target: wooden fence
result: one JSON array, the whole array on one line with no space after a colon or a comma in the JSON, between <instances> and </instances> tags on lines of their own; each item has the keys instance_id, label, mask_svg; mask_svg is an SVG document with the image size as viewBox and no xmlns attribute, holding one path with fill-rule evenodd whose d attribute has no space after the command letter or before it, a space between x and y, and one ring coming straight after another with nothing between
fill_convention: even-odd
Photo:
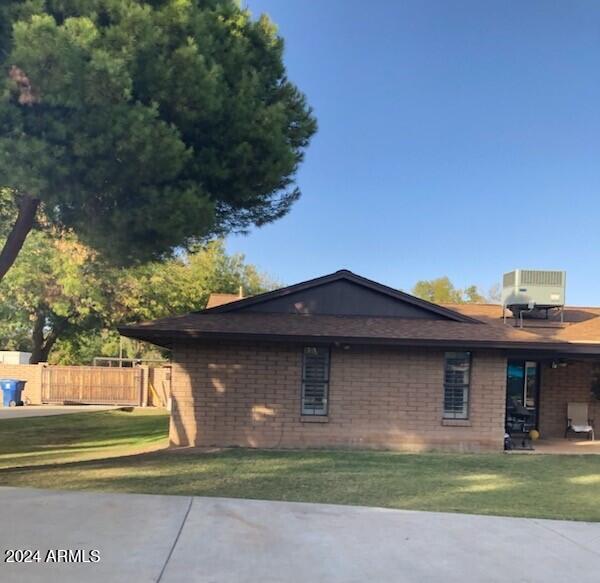
<instances>
[{"instance_id":1,"label":"wooden fence","mask_svg":"<svg viewBox=\"0 0 600 583\"><path fill-rule=\"evenodd\" d=\"M141 405L143 397L143 371L139 368L119 368L76 366L49 366L42 369L42 403L49 403L114 404L123 405Z\"/></svg>"}]
</instances>

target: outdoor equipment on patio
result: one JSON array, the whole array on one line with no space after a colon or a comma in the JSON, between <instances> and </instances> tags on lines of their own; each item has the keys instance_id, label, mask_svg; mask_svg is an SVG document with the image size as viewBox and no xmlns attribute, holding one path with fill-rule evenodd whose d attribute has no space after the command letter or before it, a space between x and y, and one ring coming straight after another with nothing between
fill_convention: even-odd
<instances>
[{"instance_id":1,"label":"outdoor equipment on patio","mask_svg":"<svg viewBox=\"0 0 600 583\"><path fill-rule=\"evenodd\" d=\"M508 402L507 409L507 418L506 422L508 431L511 435L516 432L527 433L535 427L535 413L521 404L516 398L512 397Z\"/></svg>"},{"instance_id":2,"label":"outdoor equipment on patio","mask_svg":"<svg viewBox=\"0 0 600 583\"><path fill-rule=\"evenodd\" d=\"M589 413L589 403L583 402L568 402L567 425L565 433L566 438L570 430L575 433L587 433L590 438L594 440L594 436L593 419L590 418Z\"/></svg>"}]
</instances>

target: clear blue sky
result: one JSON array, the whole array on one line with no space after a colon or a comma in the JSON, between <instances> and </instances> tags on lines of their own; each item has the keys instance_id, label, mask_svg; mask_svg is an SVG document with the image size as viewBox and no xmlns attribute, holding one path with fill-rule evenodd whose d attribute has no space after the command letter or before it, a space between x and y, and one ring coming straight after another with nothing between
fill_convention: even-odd
<instances>
[{"instance_id":1,"label":"clear blue sky","mask_svg":"<svg viewBox=\"0 0 600 583\"><path fill-rule=\"evenodd\" d=\"M395 287L409 290L416 280L448 275L458 287L474 283L486 290L506 271L517 267L567 270L567 303L600 306L600 3L591 1L379 0L246 0L252 14L269 13L287 42L285 58L289 76L306 94L319 120L319 131L310 146L297 180L304 195L286 218L241 237L229 237L228 250L245 253L249 261L286 284L345 268Z\"/></svg>"}]
</instances>

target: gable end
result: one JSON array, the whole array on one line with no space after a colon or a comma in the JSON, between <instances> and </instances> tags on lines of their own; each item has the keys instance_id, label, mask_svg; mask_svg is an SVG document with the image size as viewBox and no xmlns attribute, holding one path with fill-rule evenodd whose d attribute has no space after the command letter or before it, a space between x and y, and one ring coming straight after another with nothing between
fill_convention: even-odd
<instances>
[{"instance_id":1,"label":"gable end","mask_svg":"<svg viewBox=\"0 0 600 583\"><path fill-rule=\"evenodd\" d=\"M246 312L300 314L321 314L345 316L395 317L464 322L478 322L467 316L359 276L345 269L332 274L262 294L201 311L201 313Z\"/></svg>"}]
</instances>

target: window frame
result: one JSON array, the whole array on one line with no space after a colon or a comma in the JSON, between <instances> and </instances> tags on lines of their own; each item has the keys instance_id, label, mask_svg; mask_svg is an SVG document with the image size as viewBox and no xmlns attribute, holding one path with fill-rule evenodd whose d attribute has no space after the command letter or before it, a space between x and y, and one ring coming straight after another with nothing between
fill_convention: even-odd
<instances>
[{"instance_id":1,"label":"window frame","mask_svg":"<svg viewBox=\"0 0 600 583\"><path fill-rule=\"evenodd\" d=\"M301 357L302 361L300 391L300 413L301 417L322 418L328 418L329 412L330 379L331 359L331 346L308 345L303 347ZM306 378L306 358L308 350L324 351L327 358L327 364L325 368L325 379L322 381L317 381ZM323 383L325 386L323 401L324 399L325 408L321 411L316 410L308 411L305 408L305 385L310 382L317 383Z\"/></svg>"},{"instance_id":2,"label":"window frame","mask_svg":"<svg viewBox=\"0 0 600 583\"><path fill-rule=\"evenodd\" d=\"M472 370L473 356L471 351L458 350L444 352L443 404L443 420L450 420L466 421L470 419L471 382L472 378ZM451 355L466 355L466 360L468 364L466 382L460 385L456 385L452 388L456 389L461 385L463 388L463 395L466 391L466 398L463 397L463 408L464 412L457 413L456 411L451 411L447 410L446 399L446 393L449 383L447 379L448 369L448 362L453 356Z\"/></svg>"}]
</instances>

